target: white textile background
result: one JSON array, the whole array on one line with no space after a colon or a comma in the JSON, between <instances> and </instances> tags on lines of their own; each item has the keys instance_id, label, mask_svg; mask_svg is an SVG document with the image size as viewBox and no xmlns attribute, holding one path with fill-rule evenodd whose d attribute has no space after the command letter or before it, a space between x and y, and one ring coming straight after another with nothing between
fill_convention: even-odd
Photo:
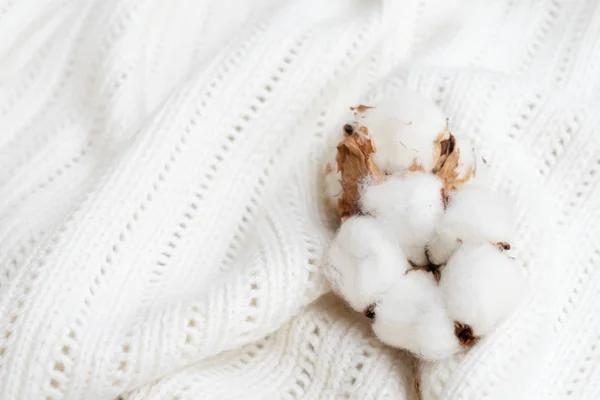
<instances>
[{"instance_id":1,"label":"white textile background","mask_svg":"<svg viewBox=\"0 0 600 400\"><path fill-rule=\"evenodd\" d=\"M78 1L0 0L0 399L190 399L248 399L414 398L414 374L420 374L424 399L600 399L600 275L600 140L600 14L597 1L347 1L298 1L86 0ZM508 323L466 355L443 363L415 368L403 353L377 344L365 322L332 296L318 266L334 229L324 209L321 159L347 116L348 107L406 86L437 102L450 119L454 134L471 139L489 163L493 186L514 196L519 205L519 231L516 254L526 263L532 283L528 300Z\"/></svg>"}]
</instances>

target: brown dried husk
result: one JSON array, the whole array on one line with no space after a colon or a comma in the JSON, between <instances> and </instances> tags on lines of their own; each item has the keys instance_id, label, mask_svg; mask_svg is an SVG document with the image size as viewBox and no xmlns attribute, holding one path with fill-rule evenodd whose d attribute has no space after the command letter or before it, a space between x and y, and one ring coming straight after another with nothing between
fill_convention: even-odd
<instances>
[{"instance_id":1,"label":"brown dried husk","mask_svg":"<svg viewBox=\"0 0 600 400\"><path fill-rule=\"evenodd\" d=\"M420 384L420 379L418 378L416 378L414 384L414 386L416 394L418 400L422 400L423 399Z\"/></svg>"},{"instance_id":2,"label":"brown dried husk","mask_svg":"<svg viewBox=\"0 0 600 400\"><path fill-rule=\"evenodd\" d=\"M376 304L375 303L368 305L363 311L363 313L366 317L370 319L374 319L376 316L375 310L376 306Z\"/></svg>"},{"instance_id":3,"label":"brown dried husk","mask_svg":"<svg viewBox=\"0 0 600 400\"><path fill-rule=\"evenodd\" d=\"M469 325L461 323L462 322L454 321L455 331L455 335L458 339L461 345L466 348L470 348L480 340L480 337L475 335L472 329Z\"/></svg>"},{"instance_id":4,"label":"brown dried husk","mask_svg":"<svg viewBox=\"0 0 600 400\"><path fill-rule=\"evenodd\" d=\"M355 107L350 107L351 110L356 112L357 113L361 113L373 108L375 107L363 105L362 104Z\"/></svg>"},{"instance_id":5,"label":"brown dried husk","mask_svg":"<svg viewBox=\"0 0 600 400\"><path fill-rule=\"evenodd\" d=\"M498 242L493 244L496 247L500 250L503 251L507 251L511 249L511 247L510 243L506 242Z\"/></svg>"},{"instance_id":6,"label":"brown dried husk","mask_svg":"<svg viewBox=\"0 0 600 400\"><path fill-rule=\"evenodd\" d=\"M470 166L463 177L459 178L458 168L460 159L460 150L456 145L456 139L447 128L443 132L439 134L433 146L434 158L434 166L431 171L443 180L445 193L442 194L445 206L448 201L447 193L457 189L463 184L469 181L476 174L475 166Z\"/></svg>"},{"instance_id":7,"label":"brown dried husk","mask_svg":"<svg viewBox=\"0 0 600 400\"><path fill-rule=\"evenodd\" d=\"M367 128L363 126L359 126L354 133L350 135L340 142L337 147L338 152L336 158L338 170L340 171L341 175L342 194L338 201L338 212L339 216L343 222L351 216L361 214L359 201L361 185L367 179L375 183L380 182L385 176L372 159L372 154L376 152L376 148L373 140L369 137Z\"/></svg>"},{"instance_id":8,"label":"brown dried husk","mask_svg":"<svg viewBox=\"0 0 600 400\"><path fill-rule=\"evenodd\" d=\"M444 131L439 134L433 144L433 167L431 173L438 174L439 170L443 167L449 155L454 151L456 143L455 137L451 134L447 127Z\"/></svg>"},{"instance_id":9,"label":"brown dried husk","mask_svg":"<svg viewBox=\"0 0 600 400\"><path fill-rule=\"evenodd\" d=\"M428 264L424 265L418 265L410 260L408 260L408 262L411 267L412 268L407 271L407 273L412 271L423 270L432 274L436 282L440 283L439 282L441 278L441 271L440 266L434 264L429 262Z\"/></svg>"}]
</instances>

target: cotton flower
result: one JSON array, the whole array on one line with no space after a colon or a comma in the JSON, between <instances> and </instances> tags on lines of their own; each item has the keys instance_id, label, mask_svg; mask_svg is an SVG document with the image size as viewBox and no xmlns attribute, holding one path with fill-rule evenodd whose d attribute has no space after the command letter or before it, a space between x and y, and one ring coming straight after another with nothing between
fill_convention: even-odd
<instances>
[{"instance_id":1,"label":"cotton flower","mask_svg":"<svg viewBox=\"0 0 600 400\"><path fill-rule=\"evenodd\" d=\"M326 266L325 273L335 291L348 302L353 309L362 312L368 306L373 303L393 285L395 281L407 271L409 267L405 256L390 235L378 221L370 217L350 217L340 228L329 249L329 261Z\"/></svg>"},{"instance_id":2,"label":"cotton flower","mask_svg":"<svg viewBox=\"0 0 600 400\"><path fill-rule=\"evenodd\" d=\"M354 107L355 121L343 126L336 152L331 154L325 169L326 194L331 204L336 206L341 226L330 247L325 273L334 291L354 309L371 319L373 332L384 344L408 350L423 360L438 360L447 358L474 344L480 337L489 333L511 313L523 297L525 282L518 264L505 253L513 237L513 215L510 198L472 183L477 171L476 153L469 142L452 134L443 115L435 105L412 92L406 90L370 106L362 105Z\"/></svg>"},{"instance_id":3,"label":"cotton flower","mask_svg":"<svg viewBox=\"0 0 600 400\"><path fill-rule=\"evenodd\" d=\"M447 358L459 352L462 348L454 332L454 323L447 313L442 294L431 274L421 270L414 270L407 273L395 281L394 285L379 299L374 308L374 320L372 328L376 336L383 342L393 347L405 349L423 359L430 360L438 360Z\"/></svg>"},{"instance_id":4,"label":"cotton flower","mask_svg":"<svg viewBox=\"0 0 600 400\"><path fill-rule=\"evenodd\" d=\"M526 280L518 264L491 244L487 243L473 244L465 242L450 259L442 271L439 287L441 291L451 318L471 327L474 335L479 336L489 334L504 320L511 314L523 297L526 287Z\"/></svg>"},{"instance_id":5,"label":"cotton flower","mask_svg":"<svg viewBox=\"0 0 600 400\"><path fill-rule=\"evenodd\" d=\"M389 173L401 171L408 168L414 163L421 166L428 171L433 167L434 158L433 149L433 143L446 126L446 119L443 113L430 101L409 90L405 89L394 95L382 99L370 108L366 108L361 112L356 112L356 122L368 128L369 134L375 142L377 150L374 156L375 163L383 170Z\"/></svg>"},{"instance_id":6,"label":"cotton flower","mask_svg":"<svg viewBox=\"0 0 600 400\"><path fill-rule=\"evenodd\" d=\"M441 193L443 183L437 176L420 172L413 172L400 177L393 176L389 177L380 184L364 186L361 197L361 209L366 213L372 215L383 223L405 253L409 260L418 265L426 265L425 245L432 240L436 226L443 214L443 204Z\"/></svg>"},{"instance_id":7,"label":"cotton flower","mask_svg":"<svg viewBox=\"0 0 600 400\"><path fill-rule=\"evenodd\" d=\"M469 184L464 186L459 190L452 193L446 210L439 224L434 238L428 246L428 253L430 261L438 265L444 264L462 243L471 242L510 243L514 234L514 222L513 210L509 198L503 194L494 192L477 185Z\"/></svg>"}]
</instances>

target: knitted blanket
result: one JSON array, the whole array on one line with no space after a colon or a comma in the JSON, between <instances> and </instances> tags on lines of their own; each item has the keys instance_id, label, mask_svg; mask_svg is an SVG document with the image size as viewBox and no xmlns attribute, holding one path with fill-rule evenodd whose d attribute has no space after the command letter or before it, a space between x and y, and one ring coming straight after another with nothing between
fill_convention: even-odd
<instances>
[{"instance_id":1,"label":"knitted blanket","mask_svg":"<svg viewBox=\"0 0 600 400\"><path fill-rule=\"evenodd\" d=\"M305 0L301 1L83 0L0 0L0 399L253 399L416 398L416 380L425 399L600 399L600 274L600 143L597 138L600 121L600 12L596 1ZM531 283L527 300L503 326L465 354L445 362L418 365L404 352L382 346L373 336L368 323L332 294L321 272L321 260L336 227L324 203L323 160L348 117L348 106L369 102L407 86L437 103L448 117L452 131L472 142L486 162L493 187L516 198L519 214L515 255L525 263Z\"/></svg>"}]
</instances>

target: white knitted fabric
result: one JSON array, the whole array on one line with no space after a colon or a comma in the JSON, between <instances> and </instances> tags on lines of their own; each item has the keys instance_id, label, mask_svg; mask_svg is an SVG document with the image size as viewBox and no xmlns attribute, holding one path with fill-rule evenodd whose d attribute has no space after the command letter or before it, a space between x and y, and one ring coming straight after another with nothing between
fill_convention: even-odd
<instances>
[{"instance_id":1,"label":"white knitted fabric","mask_svg":"<svg viewBox=\"0 0 600 400\"><path fill-rule=\"evenodd\" d=\"M0 0L0 399L193 399L252 399L415 398L415 374L420 374L423 399L600 399L600 140L600 12L596 1L448 1L304 0L300 1L92 0L72 1ZM323 203L322 158L348 115L348 106L370 101L406 86L437 102L449 118L453 133L471 140L487 161L492 185L516 197L520 214L516 254L525 264L531 279L530 297L509 321L465 355L447 362L416 367L404 353L378 344L365 321L332 295L320 271L321 258L335 228Z\"/></svg>"}]
</instances>

